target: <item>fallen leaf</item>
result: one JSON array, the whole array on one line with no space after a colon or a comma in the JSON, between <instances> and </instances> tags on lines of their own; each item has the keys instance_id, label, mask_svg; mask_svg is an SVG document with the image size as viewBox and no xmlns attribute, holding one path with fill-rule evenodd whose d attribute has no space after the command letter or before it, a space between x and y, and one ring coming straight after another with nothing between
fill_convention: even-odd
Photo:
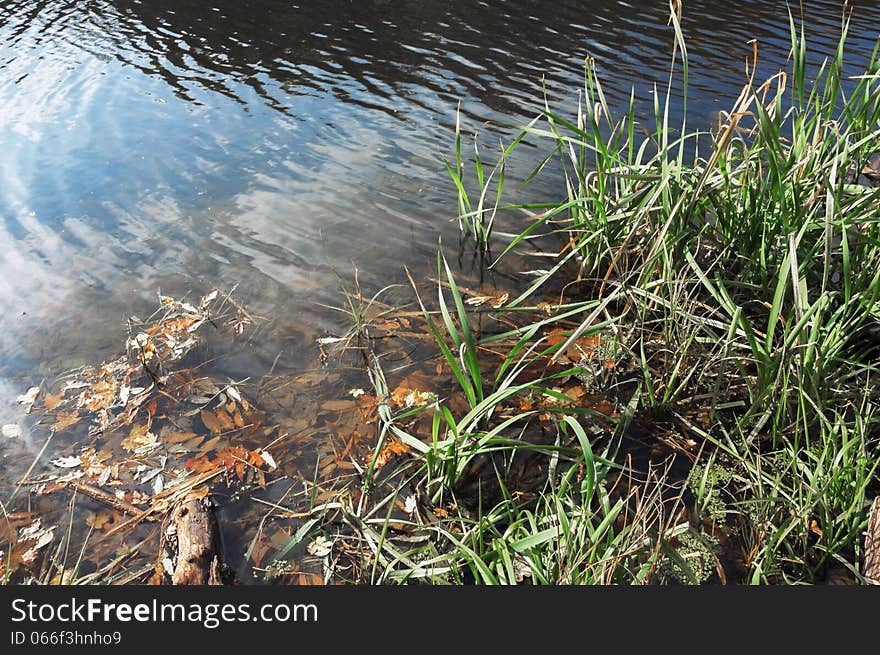
<instances>
[{"instance_id":1,"label":"fallen leaf","mask_svg":"<svg viewBox=\"0 0 880 655\"><path fill-rule=\"evenodd\" d=\"M61 468L72 468L80 466L82 463L80 456L66 456L64 457L60 457L50 461L55 466Z\"/></svg>"},{"instance_id":2,"label":"fallen leaf","mask_svg":"<svg viewBox=\"0 0 880 655\"><path fill-rule=\"evenodd\" d=\"M200 307L203 309L217 298L220 292L216 289L208 293L203 296L200 301Z\"/></svg>"},{"instance_id":3,"label":"fallen leaf","mask_svg":"<svg viewBox=\"0 0 880 655\"><path fill-rule=\"evenodd\" d=\"M89 388L85 389L81 394L77 402L77 406L91 411L95 411L107 408L114 404L117 391L117 384L115 378L111 378L107 379L102 379L98 381Z\"/></svg>"},{"instance_id":4,"label":"fallen leaf","mask_svg":"<svg viewBox=\"0 0 880 655\"><path fill-rule=\"evenodd\" d=\"M240 403L242 399L239 393L235 387L229 384L226 389L226 393L233 399Z\"/></svg>"},{"instance_id":5,"label":"fallen leaf","mask_svg":"<svg viewBox=\"0 0 880 655\"><path fill-rule=\"evenodd\" d=\"M32 524L27 527L20 530L18 539L20 542L31 541L35 542L21 557L22 562L29 564L35 560L37 555L38 551L51 542L54 536L55 525L47 528L42 528L41 521L38 517Z\"/></svg>"},{"instance_id":6,"label":"fallen leaf","mask_svg":"<svg viewBox=\"0 0 880 655\"><path fill-rule=\"evenodd\" d=\"M199 474L215 470L221 465L219 461L213 460L207 455L203 455L191 458L185 462L184 467L185 469L194 473Z\"/></svg>"},{"instance_id":7,"label":"fallen leaf","mask_svg":"<svg viewBox=\"0 0 880 655\"><path fill-rule=\"evenodd\" d=\"M331 553L334 542L333 540L329 540L322 536L318 536L312 542L307 545L307 551L312 555L318 557L325 557Z\"/></svg>"},{"instance_id":8,"label":"fallen leaf","mask_svg":"<svg viewBox=\"0 0 880 655\"><path fill-rule=\"evenodd\" d=\"M399 386L393 391L389 401L392 407L409 409L415 407L422 407L431 403L435 402L437 398L435 394L405 387Z\"/></svg>"},{"instance_id":9,"label":"fallen leaf","mask_svg":"<svg viewBox=\"0 0 880 655\"><path fill-rule=\"evenodd\" d=\"M86 525L96 530L103 530L112 525L113 521L113 515L108 512L89 512L86 516L85 521Z\"/></svg>"},{"instance_id":10,"label":"fallen leaf","mask_svg":"<svg viewBox=\"0 0 880 655\"><path fill-rule=\"evenodd\" d=\"M383 467L386 463L394 457L405 453L409 451L409 447L398 441L389 440L379 453L376 459L374 468L378 470ZM370 464L372 460L372 452L366 458L367 464Z\"/></svg>"},{"instance_id":11,"label":"fallen leaf","mask_svg":"<svg viewBox=\"0 0 880 655\"><path fill-rule=\"evenodd\" d=\"M75 412L63 413L55 416L56 420L52 426L52 430L59 431L66 429L79 421L81 417Z\"/></svg>"},{"instance_id":12,"label":"fallen leaf","mask_svg":"<svg viewBox=\"0 0 880 655\"><path fill-rule=\"evenodd\" d=\"M499 309L501 307L507 302L509 298L509 292L505 292L496 296L490 301L491 306L495 309Z\"/></svg>"},{"instance_id":13,"label":"fallen leaf","mask_svg":"<svg viewBox=\"0 0 880 655\"><path fill-rule=\"evenodd\" d=\"M161 439L164 443L170 444L179 443L189 440L199 435L193 432L172 432L162 436Z\"/></svg>"},{"instance_id":14,"label":"fallen leaf","mask_svg":"<svg viewBox=\"0 0 880 655\"><path fill-rule=\"evenodd\" d=\"M235 425L233 419L225 409L222 408L216 411L216 417L221 427L221 431L230 431L235 429Z\"/></svg>"},{"instance_id":15,"label":"fallen leaf","mask_svg":"<svg viewBox=\"0 0 880 655\"><path fill-rule=\"evenodd\" d=\"M206 454L210 452L215 449L221 438L220 436L216 436L203 443L199 449L200 453Z\"/></svg>"},{"instance_id":16,"label":"fallen leaf","mask_svg":"<svg viewBox=\"0 0 880 655\"><path fill-rule=\"evenodd\" d=\"M128 437L122 441L121 446L131 452L135 451L139 448L148 445L153 444L157 442L157 436L149 430L151 424L145 423L140 425L136 425L132 427Z\"/></svg>"},{"instance_id":17,"label":"fallen leaf","mask_svg":"<svg viewBox=\"0 0 880 655\"><path fill-rule=\"evenodd\" d=\"M340 411L347 411L354 408L354 402L349 400L329 400L321 403L321 409L325 411L331 411L335 412Z\"/></svg>"},{"instance_id":18,"label":"fallen leaf","mask_svg":"<svg viewBox=\"0 0 880 655\"><path fill-rule=\"evenodd\" d=\"M30 413L31 410L34 403L40 394L40 387L33 386L28 389L26 393L18 396L16 399L16 403L21 404L25 406L25 413Z\"/></svg>"},{"instance_id":19,"label":"fallen leaf","mask_svg":"<svg viewBox=\"0 0 880 655\"><path fill-rule=\"evenodd\" d=\"M63 391L56 394L49 394L45 395L44 400L44 405L47 410L52 411L60 404L64 397L64 393Z\"/></svg>"},{"instance_id":20,"label":"fallen leaf","mask_svg":"<svg viewBox=\"0 0 880 655\"><path fill-rule=\"evenodd\" d=\"M200 416L204 425L213 433L219 433L223 431L222 424L215 414L207 410L204 409L200 411Z\"/></svg>"}]
</instances>

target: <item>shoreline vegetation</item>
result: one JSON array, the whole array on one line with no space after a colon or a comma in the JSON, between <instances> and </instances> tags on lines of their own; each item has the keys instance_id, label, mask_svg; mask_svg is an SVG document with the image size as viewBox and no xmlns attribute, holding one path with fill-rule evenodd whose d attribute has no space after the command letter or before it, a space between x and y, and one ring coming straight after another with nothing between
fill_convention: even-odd
<instances>
[{"instance_id":1,"label":"shoreline vegetation","mask_svg":"<svg viewBox=\"0 0 880 655\"><path fill-rule=\"evenodd\" d=\"M46 468L32 463L22 483L31 499L23 509L3 501L3 582L102 584L169 582L177 557L166 519L178 502L213 498L246 507L218 518L237 524L239 542L226 545L228 569L214 577L246 583L497 584L863 584L880 582L880 496L880 368L880 41L863 75L844 77L847 19L836 52L812 71L803 32L792 15L790 69L757 81L758 46L746 63L748 80L736 101L710 132L687 129L687 46L675 1L670 4L674 44L666 93L655 89L653 127L636 118L634 95L622 117L608 106L593 61L588 59L576 116L562 116L547 105L488 162L476 141L468 155L459 121L448 171L456 194L463 243L488 269L524 271L525 286L501 290L456 272L440 244L434 278L393 285L367 295L357 282L343 290L349 333L316 339L326 374L272 375L258 381L220 379L192 360L202 330L221 327L239 342L253 338L261 322L228 294L213 290L193 304L162 297L162 312L130 328L124 357L67 376L53 394L35 387L20 401L51 429L38 460L56 432L79 430L81 436ZM559 199L518 205L505 173L524 142L546 155L521 184L543 176L561 180ZM66 528L40 524L40 498L71 489ZM309 405L298 393L324 385L331 399ZM73 523L75 504L91 503L85 533Z\"/></svg>"},{"instance_id":2,"label":"shoreline vegetation","mask_svg":"<svg viewBox=\"0 0 880 655\"><path fill-rule=\"evenodd\" d=\"M592 61L588 60L577 116L558 116L549 106L516 134L494 163L485 162L476 143L469 163L463 152L461 124L457 124L454 159L446 164L457 191L461 231L494 268L533 241L540 255L532 284L517 296L463 294L440 248L433 293L410 281L440 357L437 370L452 375L451 389L423 389L438 396L410 397L409 409L380 411L381 440L402 442L419 462L399 474L439 520L424 521L413 500L406 526L426 539L418 548L395 541L384 522L373 557L371 580L497 583L704 583L798 584L831 581L866 584L865 559L877 559L864 535L878 485L878 363L880 359L880 235L877 151L880 147L880 66L876 46L864 75L844 79L845 18L837 51L816 70L808 70L806 39L791 14L791 68L763 81L754 80L759 50L747 62L748 84L711 133L687 130L687 45L673 4L674 53L666 94L655 92L653 129L636 119L633 99L622 118L610 111ZM506 201L505 168L526 140L548 154L526 180L563 171L564 200L519 206ZM380 353L371 347L371 323L359 320L354 332L364 348L377 397L389 397ZM495 234L506 216L528 220L519 234ZM676 79L682 84L681 125L670 121Z\"/></svg>"}]
</instances>

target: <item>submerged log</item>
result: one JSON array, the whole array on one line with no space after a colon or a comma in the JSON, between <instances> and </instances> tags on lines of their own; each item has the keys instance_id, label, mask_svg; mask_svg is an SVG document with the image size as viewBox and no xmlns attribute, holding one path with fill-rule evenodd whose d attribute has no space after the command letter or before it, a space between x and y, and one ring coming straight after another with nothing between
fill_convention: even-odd
<instances>
[{"instance_id":1,"label":"submerged log","mask_svg":"<svg viewBox=\"0 0 880 655\"><path fill-rule=\"evenodd\" d=\"M880 584L880 496L874 498L865 537L863 575L869 583Z\"/></svg>"},{"instance_id":2,"label":"submerged log","mask_svg":"<svg viewBox=\"0 0 880 655\"><path fill-rule=\"evenodd\" d=\"M167 525L163 531L156 577L164 583L175 585L221 585L229 582L227 570L223 562L219 528L214 511L215 506L209 495L189 494L173 506L168 517Z\"/></svg>"}]
</instances>

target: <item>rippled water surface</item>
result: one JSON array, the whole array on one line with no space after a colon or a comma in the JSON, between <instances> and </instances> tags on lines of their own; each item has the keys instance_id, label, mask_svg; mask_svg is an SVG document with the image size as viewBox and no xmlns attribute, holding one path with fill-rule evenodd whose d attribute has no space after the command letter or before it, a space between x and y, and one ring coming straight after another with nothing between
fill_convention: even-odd
<instances>
[{"instance_id":1,"label":"rippled water surface","mask_svg":"<svg viewBox=\"0 0 880 655\"><path fill-rule=\"evenodd\" d=\"M585 56L595 56L611 104L623 109L633 86L641 115L649 115L652 85L665 82L672 42L665 1L461 2L386 1L293 3L274 0L231 2L180 0L22 0L0 3L0 327L0 421L21 411L13 403L16 394L71 366L101 360L118 349L126 316L151 310L157 290L176 295L232 285L253 310L272 317L284 366L295 368L314 358L311 336L341 328L339 315L321 306L339 304L339 280L350 281L355 266L367 291L402 280L402 264L425 273L436 252L438 234L455 239L455 196L441 159L451 151L456 107L461 102L465 130L488 138L501 122L521 122L534 115L545 87L551 102L563 109L574 108ZM695 125L732 103L745 79L744 62L757 38L762 76L784 68L789 43L786 4L781 1L714 2L687 0L683 20L691 61L690 107ZM830 53L839 35L841 2L806 1L808 39L817 58ZM848 55L856 73L877 38L880 4L856 3ZM266 362L278 353L267 348Z\"/></svg>"}]
</instances>

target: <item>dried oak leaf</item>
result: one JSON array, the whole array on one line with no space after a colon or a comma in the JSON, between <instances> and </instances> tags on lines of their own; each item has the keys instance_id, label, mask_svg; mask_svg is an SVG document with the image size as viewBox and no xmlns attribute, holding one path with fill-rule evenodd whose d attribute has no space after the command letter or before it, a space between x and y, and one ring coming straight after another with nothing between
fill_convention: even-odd
<instances>
[{"instance_id":1,"label":"dried oak leaf","mask_svg":"<svg viewBox=\"0 0 880 655\"><path fill-rule=\"evenodd\" d=\"M52 411L60 404L64 397L64 392L62 391L56 394L46 394L44 398L44 405L47 410Z\"/></svg>"},{"instance_id":2,"label":"dried oak leaf","mask_svg":"<svg viewBox=\"0 0 880 655\"><path fill-rule=\"evenodd\" d=\"M75 411L70 413L63 413L56 415L54 424L50 427L56 431L61 431L77 423L81 418Z\"/></svg>"},{"instance_id":3,"label":"dried oak leaf","mask_svg":"<svg viewBox=\"0 0 880 655\"><path fill-rule=\"evenodd\" d=\"M215 434L219 433L223 431L223 425L218 416L208 410L203 409L200 412L201 419L206 428Z\"/></svg>"},{"instance_id":4,"label":"dried oak leaf","mask_svg":"<svg viewBox=\"0 0 880 655\"><path fill-rule=\"evenodd\" d=\"M85 521L88 526L100 531L112 526L114 518L112 514L107 512L102 512L89 512L86 517Z\"/></svg>"},{"instance_id":5,"label":"dried oak leaf","mask_svg":"<svg viewBox=\"0 0 880 655\"><path fill-rule=\"evenodd\" d=\"M199 435L193 432L179 431L181 432L171 432L161 436L163 442L169 444L179 443L187 441Z\"/></svg>"},{"instance_id":6,"label":"dried oak leaf","mask_svg":"<svg viewBox=\"0 0 880 655\"><path fill-rule=\"evenodd\" d=\"M197 474L206 473L206 472L215 470L223 464L218 460L212 460L209 455L201 455L196 457L191 458L185 462L184 467L187 470Z\"/></svg>"},{"instance_id":7,"label":"dried oak leaf","mask_svg":"<svg viewBox=\"0 0 880 655\"><path fill-rule=\"evenodd\" d=\"M386 463L394 457L409 452L409 447L398 441L389 440L381 450L376 458L374 469L381 469ZM373 456L371 452L366 459L368 466L371 462Z\"/></svg>"},{"instance_id":8,"label":"dried oak leaf","mask_svg":"<svg viewBox=\"0 0 880 655\"><path fill-rule=\"evenodd\" d=\"M221 427L221 431L231 431L235 429L235 425L233 420L229 413L224 409L222 408L217 410L216 417Z\"/></svg>"},{"instance_id":9,"label":"dried oak leaf","mask_svg":"<svg viewBox=\"0 0 880 655\"><path fill-rule=\"evenodd\" d=\"M109 408L115 401L117 390L117 384L115 379L112 377L108 379L100 379L93 385L82 392L78 400L77 406L92 411Z\"/></svg>"},{"instance_id":10,"label":"dried oak leaf","mask_svg":"<svg viewBox=\"0 0 880 655\"><path fill-rule=\"evenodd\" d=\"M122 441L121 446L129 451L134 451L141 447L149 444L156 443L157 437L154 433L149 430L150 426L149 422L141 425L137 425L133 426L127 438Z\"/></svg>"}]
</instances>

